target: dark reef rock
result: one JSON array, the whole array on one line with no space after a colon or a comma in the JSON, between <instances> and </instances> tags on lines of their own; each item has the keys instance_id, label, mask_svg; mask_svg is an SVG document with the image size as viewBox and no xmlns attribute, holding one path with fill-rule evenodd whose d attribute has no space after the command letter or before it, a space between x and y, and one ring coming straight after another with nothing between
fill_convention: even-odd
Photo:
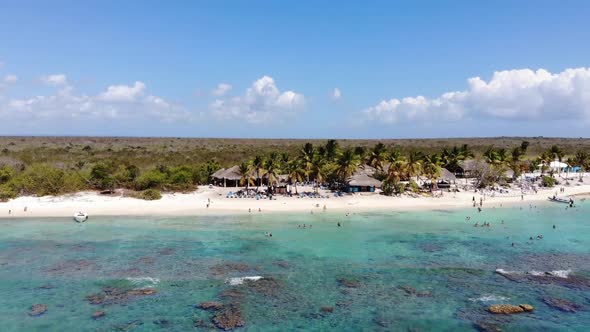
<instances>
[{"instance_id":1,"label":"dark reef rock","mask_svg":"<svg viewBox=\"0 0 590 332\"><path fill-rule=\"evenodd\" d=\"M118 331L128 331L133 329L144 324L143 323L141 320L134 320L123 324L114 325L113 328L113 330Z\"/></svg>"},{"instance_id":2,"label":"dark reef rock","mask_svg":"<svg viewBox=\"0 0 590 332\"><path fill-rule=\"evenodd\" d=\"M93 294L86 296L86 300L91 304L96 305L107 305L123 303L135 297L142 296L147 296L156 294L156 290L151 288L124 290L118 288L112 287L104 287L100 293Z\"/></svg>"},{"instance_id":3,"label":"dark reef rock","mask_svg":"<svg viewBox=\"0 0 590 332\"><path fill-rule=\"evenodd\" d=\"M218 310L222 308L223 306L223 304L219 302L215 301L205 301L207 302L203 302L197 305L198 308L205 310Z\"/></svg>"},{"instance_id":4,"label":"dark reef rock","mask_svg":"<svg viewBox=\"0 0 590 332\"><path fill-rule=\"evenodd\" d=\"M107 314L104 311L98 310L96 311L92 314L92 318L95 319L97 319L105 316Z\"/></svg>"},{"instance_id":5,"label":"dark reef rock","mask_svg":"<svg viewBox=\"0 0 590 332\"><path fill-rule=\"evenodd\" d=\"M290 267L290 263L286 261L277 261L275 264L280 267L286 269Z\"/></svg>"},{"instance_id":6,"label":"dark reef rock","mask_svg":"<svg viewBox=\"0 0 590 332\"><path fill-rule=\"evenodd\" d=\"M573 302L568 300L557 298L550 298L546 297L541 300L550 307L564 312L574 313L581 309L582 309L582 305Z\"/></svg>"},{"instance_id":7,"label":"dark reef rock","mask_svg":"<svg viewBox=\"0 0 590 332\"><path fill-rule=\"evenodd\" d=\"M47 310L47 306L43 304L33 304L29 312L29 315L35 317L43 315Z\"/></svg>"},{"instance_id":8,"label":"dark reef rock","mask_svg":"<svg viewBox=\"0 0 590 332\"><path fill-rule=\"evenodd\" d=\"M154 324L161 327L167 327L171 324L170 323L168 320L164 319L158 319L151 322Z\"/></svg>"},{"instance_id":9,"label":"dark reef rock","mask_svg":"<svg viewBox=\"0 0 590 332\"><path fill-rule=\"evenodd\" d=\"M320 308L320 312L325 313L333 313L334 309L334 307L329 306L325 306Z\"/></svg>"},{"instance_id":10,"label":"dark reef rock","mask_svg":"<svg viewBox=\"0 0 590 332\"><path fill-rule=\"evenodd\" d=\"M473 324L475 328L479 331L484 332L501 332L503 331L497 324L486 321L481 321L477 322L474 322Z\"/></svg>"},{"instance_id":11,"label":"dark reef rock","mask_svg":"<svg viewBox=\"0 0 590 332\"><path fill-rule=\"evenodd\" d=\"M237 305L232 304L223 307L222 309L218 310L212 319L213 324L218 328L226 331L234 329L246 325L241 316L241 311Z\"/></svg>"},{"instance_id":12,"label":"dark reef rock","mask_svg":"<svg viewBox=\"0 0 590 332\"><path fill-rule=\"evenodd\" d=\"M273 277L266 277L256 281L252 280L245 280L244 285L250 290L256 291L258 293L268 296L277 296L281 290L282 284L280 281Z\"/></svg>"},{"instance_id":13,"label":"dark reef rock","mask_svg":"<svg viewBox=\"0 0 590 332\"><path fill-rule=\"evenodd\" d=\"M414 288L410 286L404 285L398 286L398 288L402 290L406 293L407 296L415 295L413 296L422 297L432 297L432 293L430 292L420 292L418 291Z\"/></svg>"},{"instance_id":14,"label":"dark reef rock","mask_svg":"<svg viewBox=\"0 0 590 332\"><path fill-rule=\"evenodd\" d=\"M49 274L56 275L61 275L72 274L78 272L88 272L96 269L97 267L95 262L88 260L81 259L79 260L69 260L61 262L50 267L44 270Z\"/></svg>"},{"instance_id":15,"label":"dark reef rock","mask_svg":"<svg viewBox=\"0 0 590 332\"><path fill-rule=\"evenodd\" d=\"M347 278L340 278L337 280L340 286L348 288L356 288L360 287L361 283L359 280Z\"/></svg>"},{"instance_id":16,"label":"dark reef rock","mask_svg":"<svg viewBox=\"0 0 590 332\"><path fill-rule=\"evenodd\" d=\"M164 248L158 251L159 256L160 255L165 255L163 256L170 255L171 255L175 253L175 250L172 248Z\"/></svg>"},{"instance_id":17,"label":"dark reef rock","mask_svg":"<svg viewBox=\"0 0 590 332\"><path fill-rule=\"evenodd\" d=\"M224 275L229 273L238 272L243 273L248 272L253 270L247 264L234 262L225 262L227 263L218 264L211 267L210 269L214 275Z\"/></svg>"}]
</instances>

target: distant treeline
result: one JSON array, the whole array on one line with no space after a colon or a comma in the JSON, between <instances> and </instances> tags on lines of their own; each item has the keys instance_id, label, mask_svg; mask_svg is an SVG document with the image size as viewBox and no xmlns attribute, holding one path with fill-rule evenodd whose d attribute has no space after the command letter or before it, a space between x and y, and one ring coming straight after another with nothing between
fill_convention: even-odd
<instances>
[{"instance_id":1,"label":"distant treeline","mask_svg":"<svg viewBox=\"0 0 590 332\"><path fill-rule=\"evenodd\" d=\"M452 172L458 171L458 161L474 158L484 160L499 174L510 168L517 174L534 169L538 163L546 163L555 159L568 160L571 165L588 169L589 140L534 138L518 141L512 138L472 139L475 144L503 143L499 145L490 144L486 147L466 143L459 145L442 145L449 142L468 142L468 139L416 140L414 145L408 145L406 140L387 140L383 142L364 140L317 140L308 142L297 140L234 140L212 139L130 138L0 137L0 201L23 195L56 195L86 190L107 190L123 188L138 192L138 197L152 199L159 198L159 191L191 191L201 184L210 184L212 173L221 168L239 165L244 184L260 182L259 178L265 174L272 179L281 174L288 175L288 182L311 181L333 184L342 184L362 165L370 165L377 170L376 177L384 182L384 186L390 193L401 192L400 183L416 176L421 176L433 182L438 178L443 167ZM567 148L554 144L539 151L538 146L545 146L547 142L563 142ZM537 149L539 153L531 153L531 149ZM484 183L497 180L492 177ZM506 146L506 140L514 145Z\"/></svg>"}]
</instances>

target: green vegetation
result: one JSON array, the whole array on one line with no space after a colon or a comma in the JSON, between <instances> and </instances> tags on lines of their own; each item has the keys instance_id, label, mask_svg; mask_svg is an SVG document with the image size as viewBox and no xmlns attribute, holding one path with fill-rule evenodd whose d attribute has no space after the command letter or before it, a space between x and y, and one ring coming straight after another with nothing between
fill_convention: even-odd
<instances>
[{"instance_id":1,"label":"green vegetation","mask_svg":"<svg viewBox=\"0 0 590 332\"><path fill-rule=\"evenodd\" d=\"M135 196L147 199L159 199L161 191L192 191L199 185L211 183L211 176L218 168L239 165L240 183L245 186L259 186L264 180L277 181L280 175L285 175L291 184L304 181L327 184L336 189L341 189L348 178L367 164L375 169L375 178L384 181L383 191L391 196L406 191L419 192L418 185L411 179L415 177L431 182L434 188L443 167L453 173L460 172L460 162L473 158L486 162L489 167L478 172L480 187L505 181L507 172L513 170L514 176L535 169L538 164L547 164L555 160L566 160L571 165L590 170L590 139L526 138L385 140L378 142L367 140L309 140L244 140L153 138L0 137L0 200L6 200L21 195L56 195L86 190L110 191L119 187L137 192ZM541 170L544 174L551 173L547 166Z\"/></svg>"},{"instance_id":2,"label":"green vegetation","mask_svg":"<svg viewBox=\"0 0 590 332\"><path fill-rule=\"evenodd\" d=\"M542 179L542 185L545 187L554 187L555 185L555 180L553 177L547 176L543 176Z\"/></svg>"}]
</instances>

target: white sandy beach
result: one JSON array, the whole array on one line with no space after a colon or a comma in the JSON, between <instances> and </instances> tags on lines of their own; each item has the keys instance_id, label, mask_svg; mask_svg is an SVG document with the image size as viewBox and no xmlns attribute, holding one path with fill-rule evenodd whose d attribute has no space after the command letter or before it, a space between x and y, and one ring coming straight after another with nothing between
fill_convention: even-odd
<instances>
[{"instance_id":1,"label":"white sandy beach","mask_svg":"<svg viewBox=\"0 0 590 332\"><path fill-rule=\"evenodd\" d=\"M483 208L498 207L503 205L546 201L548 196L553 196L557 191L559 196L581 195L590 194L590 179L586 179L583 184L572 180L570 186L565 187L565 193L559 193L559 187L539 190L536 194L531 192L522 197L519 189L513 189L507 194L486 194L484 198L481 192L463 191L458 193L444 192L442 197L413 197L406 195L399 197L389 197L373 193L349 194L342 197L336 197L328 192L321 192L331 198L318 199L276 196L273 200L248 198L226 198L227 191L235 191L235 188L201 187L195 192L184 194L163 194L162 200L146 201L129 197L101 195L95 192L81 192L73 195L36 197L22 197L0 204L0 218L37 217L64 217L71 218L74 213L82 210L91 216L108 215L167 215L171 216L182 215L233 214L250 213L281 212L290 212L321 213L326 205L326 211L337 210L347 212L377 210L404 210L472 207L473 196L479 204L480 197L484 199ZM312 187L298 187L299 192L312 191ZM207 209L207 204L210 199L210 203Z\"/></svg>"}]
</instances>

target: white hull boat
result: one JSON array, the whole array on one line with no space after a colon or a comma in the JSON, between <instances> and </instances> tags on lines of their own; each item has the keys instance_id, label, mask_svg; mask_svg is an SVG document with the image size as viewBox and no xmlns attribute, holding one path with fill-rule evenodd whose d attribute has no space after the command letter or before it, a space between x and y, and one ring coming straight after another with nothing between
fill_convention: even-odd
<instances>
[{"instance_id":1,"label":"white hull boat","mask_svg":"<svg viewBox=\"0 0 590 332\"><path fill-rule=\"evenodd\" d=\"M81 222L86 222L84 221L88 220L88 215L87 213L79 212L74 215L74 219L75 221L80 223Z\"/></svg>"}]
</instances>

